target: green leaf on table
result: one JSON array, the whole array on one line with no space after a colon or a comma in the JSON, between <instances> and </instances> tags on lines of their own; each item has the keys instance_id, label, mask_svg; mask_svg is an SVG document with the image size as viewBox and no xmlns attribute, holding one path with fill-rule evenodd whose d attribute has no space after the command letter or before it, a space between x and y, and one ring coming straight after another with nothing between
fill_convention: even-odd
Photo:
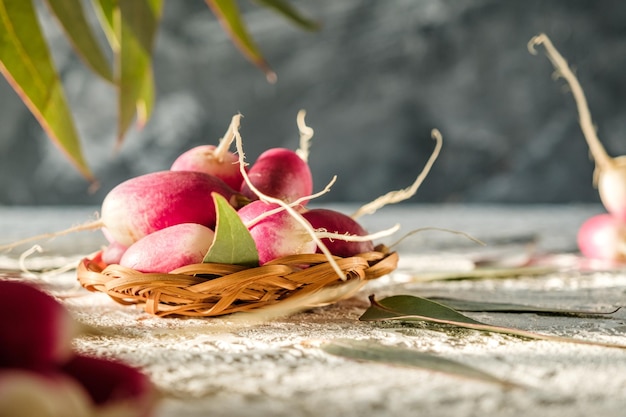
<instances>
[{"instance_id":1,"label":"green leaf on table","mask_svg":"<svg viewBox=\"0 0 626 417\"><path fill-rule=\"evenodd\" d=\"M412 367L443 373L453 376L472 379L490 383L494 383L509 388L517 385L465 364L425 352L412 349L386 345L370 340L360 340L340 339L322 343L320 348L327 353L337 356L359 361L376 362L390 365Z\"/></svg>"},{"instance_id":2,"label":"green leaf on table","mask_svg":"<svg viewBox=\"0 0 626 417\"><path fill-rule=\"evenodd\" d=\"M111 10L116 37L120 43L116 58L117 84L119 89L118 104L119 123L118 128L118 145L120 144L124 135L137 116L137 122L140 127L144 125L150 116L154 101L154 86L152 68L152 50L162 11L163 0L135 0L133 1L120 1L117 5L118 10Z\"/></svg>"},{"instance_id":3,"label":"green leaf on table","mask_svg":"<svg viewBox=\"0 0 626 417\"><path fill-rule=\"evenodd\" d=\"M41 30L33 3L29 0L0 0L0 71L33 114L47 134L62 150L81 173L89 180L94 180L83 154L78 134L60 80Z\"/></svg>"},{"instance_id":4,"label":"green leaf on table","mask_svg":"<svg viewBox=\"0 0 626 417\"><path fill-rule=\"evenodd\" d=\"M85 16L81 0L47 0L49 7L57 18L77 53L82 57L92 70L103 78L108 81L113 82L112 66L107 59L100 46Z\"/></svg>"},{"instance_id":5,"label":"green leaf on table","mask_svg":"<svg viewBox=\"0 0 626 417\"><path fill-rule=\"evenodd\" d=\"M305 30L314 31L318 30L321 26L318 22L308 18L301 13L286 0L256 0L256 2L281 14L285 17Z\"/></svg>"},{"instance_id":6,"label":"green leaf on table","mask_svg":"<svg viewBox=\"0 0 626 417\"><path fill-rule=\"evenodd\" d=\"M425 298L409 295L396 295L377 301L374 296L370 296L371 305L358 320L365 321L382 321L386 320L421 321L454 326L488 332L506 334L531 339L552 341L626 349L626 345L606 343L573 338L549 335L513 328L486 324L470 318L449 307Z\"/></svg>"},{"instance_id":7,"label":"green leaf on table","mask_svg":"<svg viewBox=\"0 0 626 417\"><path fill-rule=\"evenodd\" d=\"M225 198L219 194L214 192L212 195L214 201L217 217L214 241L202 262L209 263L216 263L231 264L249 266L258 266L259 262L258 254L255 243L248 230L241 220L235 209L231 206Z\"/></svg>"},{"instance_id":8,"label":"green leaf on table","mask_svg":"<svg viewBox=\"0 0 626 417\"><path fill-rule=\"evenodd\" d=\"M234 0L205 0L235 44L246 57L264 72L268 81L272 83L276 81L276 74L271 69L254 41L250 35L244 23L236 1Z\"/></svg>"},{"instance_id":9,"label":"green leaf on table","mask_svg":"<svg viewBox=\"0 0 626 417\"><path fill-rule=\"evenodd\" d=\"M459 311L474 312L490 312L513 313L531 313L557 315L578 315L582 316L603 315L608 315L617 312L620 308L613 309L609 311L595 311L575 309L559 309L511 303L490 302L467 300L454 298L440 297L429 297L428 299L444 305Z\"/></svg>"}]
</instances>

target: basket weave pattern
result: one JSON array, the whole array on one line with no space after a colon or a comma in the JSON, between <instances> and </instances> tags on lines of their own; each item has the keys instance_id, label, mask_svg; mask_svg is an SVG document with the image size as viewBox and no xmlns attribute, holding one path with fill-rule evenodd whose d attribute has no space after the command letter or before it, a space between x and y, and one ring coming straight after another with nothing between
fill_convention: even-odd
<instances>
[{"instance_id":1,"label":"basket weave pattern","mask_svg":"<svg viewBox=\"0 0 626 417\"><path fill-rule=\"evenodd\" d=\"M77 269L77 277L82 286L88 290L106 293L117 302L124 304L143 304L146 312L158 316L175 315L208 317L252 310L276 304L296 296L304 296L325 288L352 283L351 287L358 289L369 280L388 274L397 267L398 253L388 251L382 244L373 251L346 258L334 258L346 277L345 282L341 279L323 254L312 254L287 256L254 268L235 265L207 263L188 265L165 274L161 273L144 273L118 265L107 265L102 262L100 254L82 260ZM353 291L347 294L341 291L337 298L327 302L334 302L351 295Z\"/></svg>"}]
</instances>

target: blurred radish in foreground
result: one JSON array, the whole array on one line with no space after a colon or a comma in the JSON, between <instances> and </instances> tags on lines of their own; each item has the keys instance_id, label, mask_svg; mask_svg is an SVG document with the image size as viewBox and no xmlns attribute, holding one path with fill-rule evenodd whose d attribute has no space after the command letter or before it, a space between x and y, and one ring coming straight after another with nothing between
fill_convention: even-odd
<instances>
[{"instance_id":1,"label":"blurred radish in foreground","mask_svg":"<svg viewBox=\"0 0 626 417\"><path fill-rule=\"evenodd\" d=\"M585 257L597 259L620 261L626 261L626 224L610 214L604 213L592 217L586 220L579 229L577 236L577 240L578 246L581 252Z\"/></svg>"}]
</instances>

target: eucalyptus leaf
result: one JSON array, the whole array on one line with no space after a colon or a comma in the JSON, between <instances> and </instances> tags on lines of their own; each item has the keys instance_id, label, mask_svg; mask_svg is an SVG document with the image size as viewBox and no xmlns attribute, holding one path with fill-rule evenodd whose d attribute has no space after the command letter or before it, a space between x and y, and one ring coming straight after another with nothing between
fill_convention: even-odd
<instances>
[{"instance_id":1,"label":"eucalyptus leaf","mask_svg":"<svg viewBox=\"0 0 626 417\"><path fill-rule=\"evenodd\" d=\"M64 152L81 173L89 180L94 180L85 160L77 131L60 80L41 30L33 3L29 0L0 0L0 71L33 114L47 134Z\"/></svg>"},{"instance_id":2,"label":"eucalyptus leaf","mask_svg":"<svg viewBox=\"0 0 626 417\"><path fill-rule=\"evenodd\" d=\"M217 219L214 241L202 262L209 263L216 263L231 264L249 266L258 266L259 262L258 254L255 243L246 226L244 225L236 211L228 202L224 197L216 193L212 193L216 211Z\"/></svg>"},{"instance_id":3,"label":"eucalyptus leaf","mask_svg":"<svg viewBox=\"0 0 626 417\"><path fill-rule=\"evenodd\" d=\"M311 31L317 31L320 27L320 23L308 18L302 14L286 0L256 0L257 3L274 10L302 28Z\"/></svg>"},{"instance_id":4,"label":"eucalyptus leaf","mask_svg":"<svg viewBox=\"0 0 626 417\"><path fill-rule=\"evenodd\" d=\"M320 348L326 353L354 360L381 363L390 365L420 368L426 370L444 373L453 376L472 379L490 383L494 383L509 388L517 385L465 364L428 353L406 348L386 345L370 340L361 340L339 339L322 343Z\"/></svg>"},{"instance_id":5,"label":"eucalyptus leaf","mask_svg":"<svg viewBox=\"0 0 626 417\"><path fill-rule=\"evenodd\" d=\"M377 301L374 296L370 296L371 305L359 319L365 321L399 320L404 321L423 321L460 327L481 331L505 334L532 339L552 341L626 349L626 345L597 342L587 340L542 334L524 330L486 324L470 318L445 305L423 298L410 295L396 295Z\"/></svg>"},{"instance_id":6,"label":"eucalyptus leaf","mask_svg":"<svg viewBox=\"0 0 626 417\"><path fill-rule=\"evenodd\" d=\"M264 58L258 47L248 32L247 28L243 21L240 11L235 0L205 0L208 5L219 20L224 28L229 34L232 40L242 53L246 57L264 72L269 82L276 82L276 75Z\"/></svg>"},{"instance_id":7,"label":"eucalyptus leaf","mask_svg":"<svg viewBox=\"0 0 626 417\"><path fill-rule=\"evenodd\" d=\"M477 301L443 297L428 297L429 300L442 304L459 311L474 312L490 312L513 313L531 313L557 315L574 315L581 316L604 315L612 314L620 310L620 307L609 311L593 311L585 310L559 309L511 303L504 303Z\"/></svg>"},{"instance_id":8,"label":"eucalyptus leaf","mask_svg":"<svg viewBox=\"0 0 626 417\"><path fill-rule=\"evenodd\" d=\"M96 73L109 82L113 82L112 66L109 62L102 50L86 18L81 0L46 0L49 7L57 18L76 51L92 69Z\"/></svg>"}]
</instances>

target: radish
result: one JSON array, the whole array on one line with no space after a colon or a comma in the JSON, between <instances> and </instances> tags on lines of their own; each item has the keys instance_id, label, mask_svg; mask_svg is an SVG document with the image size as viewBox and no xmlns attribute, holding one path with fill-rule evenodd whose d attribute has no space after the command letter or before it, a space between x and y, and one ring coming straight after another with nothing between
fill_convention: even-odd
<instances>
[{"instance_id":1,"label":"radish","mask_svg":"<svg viewBox=\"0 0 626 417\"><path fill-rule=\"evenodd\" d=\"M55 299L32 285L16 281L0 281L0 367L17 367L33 369L45 369L65 361L71 356L71 339L78 331L78 326L64 307Z\"/></svg>"},{"instance_id":2,"label":"radish","mask_svg":"<svg viewBox=\"0 0 626 417\"><path fill-rule=\"evenodd\" d=\"M103 234L109 243L103 250L101 257L102 261L107 264L118 264L122 256L128 247L114 240L109 231L104 226L101 230Z\"/></svg>"},{"instance_id":3,"label":"radish","mask_svg":"<svg viewBox=\"0 0 626 417\"><path fill-rule=\"evenodd\" d=\"M228 150L234 138L233 129L233 125L231 124L218 146L210 145L200 145L189 150L180 155L173 163L170 169L173 171L193 171L202 172L216 176L221 179L232 188L236 190L240 188L243 180L239 167L239 159L237 155Z\"/></svg>"},{"instance_id":4,"label":"radish","mask_svg":"<svg viewBox=\"0 0 626 417\"><path fill-rule=\"evenodd\" d=\"M626 224L608 213L603 213L592 217L585 221L580 228L577 235L577 242L582 255L588 258L600 259L612 261L626 261Z\"/></svg>"},{"instance_id":5,"label":"radish","mask_svg":"<svg viewBox=\"0 0 626 417\"><path fill-rule=\"evenodd\" d=\"M304 160L294 151L283 148L272 148L262 153L250 168L247 174L250 181L256 189L265 195L279 199L285 202L290 203L312 194L313 190L312 174L308 163ZM258 200L258 196L245 181L241 186L241 193L251 200Z\"/></svg>"},{"instance_id":6,"label":"radish","mask_svg":"<svg viewBox=\"0 0 626 417\"><path fill-rule=\"evenodd\" d=\"M138 370L120 362L81 355L76 355L62 367L63 373L75 379L87 392L93 403L103 415L116 415L145 417L151 414L156 402L157 396L156 390L149 378Z\"/></svg>"},{"instance_id":7,"label":"radish","mask_svg":"<svg viewBox=\"0 0 626 417\"><path fill-rule=\"evenodd\" d=\"M305 228L287 211L281 210L264 217L260 220L256 221L263 214L281 207L280 205L257 200L241 208L237 213L250 232L255 242L258 252L260 265L284 256L316 252L317 245Z\"/></svg>"},{"instance_id":8,"label":"radish","mask_svg":"<svg viewBox=\"0 0 626 417\"><path fill-rule=\"evenodd\" d=\"M0 369L0 416L21 417L58 417L62 416L83 417L94 417L93 406L88 394L82 386L75 380L58 372L49 372L43 373L13 368L11 369Z\"/></svg>"},{"instance_id":9,"label":"radish","mask_svg":"<svg viewBox=\"0 0 626 417\"><path fill-rule=\"evenodd\" d=\"M334 210L319 208L306 211L302 213L303 217L317 230L323 229L325 231L339 234L363 236L368 235L367 231L356 221L349 216ZM371 240L361 241L350 241L335 239L324 238L322 240L331 253L336 256L347 257L374 250L374 245Z\"/></svg>"},{"instance_id":10,"label":"radish","mask_svg":"<svg viewBox=\"0 0 626 417\"><path fill-rule=\"evenodd\" d=\"M540 44L544 45L548 57L557 71L557 75L562 76L570 87L578 110L580 126L596 165L594 176L601 200L607 211L622 221L626 221L626 155L615 158L609 156L598 138L583 90L578 80L569 67L566 61L556 49L548 37L543 33L531 39L528 45L530 53L536 54L534 47Z\"/></svg>"},{"instance_id":11,"label":"radish","mask_svg":"<svg viewBox=\"0 0 626 417\"><path fill-rule=\"evenodd\" d=\"M188 223L183 223L159 230L146 236L129 246L119 261L120 265L143 272L167 273L179 267L202 262L205 255L213 243L214 231L200 224Z\"/></svg>"},{"instance_id":12,"label":"radish","mask_svg":"<svg viewBox=\"0 0 626 417\"><path fill-rule=\"evenodd\" d=\"M108 230L115 241L127 246L147 235L158 230L181 223L198 223L213 229L216 221L215 209L211 193L216 192L225 197L237 209L242 201L241 196L217 177L203 173L188 171L161 171L129 179L111 190L103 201L101 217L102 223Z\"/></svg>"}]
</instances>

